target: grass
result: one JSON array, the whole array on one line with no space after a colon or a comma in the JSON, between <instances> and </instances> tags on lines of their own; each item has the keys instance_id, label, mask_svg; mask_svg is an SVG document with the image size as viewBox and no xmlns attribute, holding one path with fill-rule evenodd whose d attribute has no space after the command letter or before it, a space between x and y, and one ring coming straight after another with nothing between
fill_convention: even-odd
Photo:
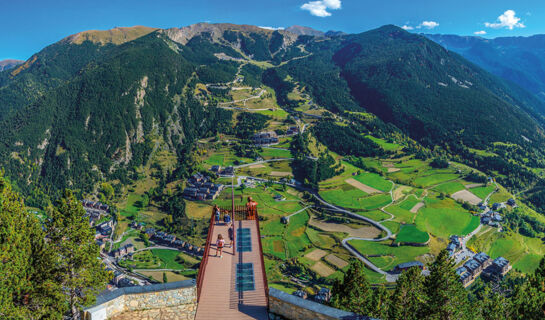
<instances>
[{"instance_id":1,"label":"grass","mask_svg":"<svg viewBox=\"0 0 545 320\"><path fill-rule=\"evenodd\" d=\"M403 225L400 230L396 237L396 243L426 243L429 239L428 233L420 230L414 225Z\"/></svg>"},{"instance_id":2,"label":"grass","mask_svg":"<svg viewBox=\"0 0 545 320\"><path fill-rule=\"evenodd\" d=\"M461 207L461 206L453 200L447 198L443 200L427 198L425 200L426 206L420 209L420 211L415 220L417 227L421 230L426 230L434 235L445 239L452 235L466 235L475 229L479 224L479 217L472 215Z\"/></svg>"},{"instance_id":3,"label":"grass","mask_svg":"<svg viewBox=\"0 0 545 320\"><path fill-rule=\"evenodd\" d=\"M478 197L484 200L491 192L495 190L496 187L493 185L487 185L489 186L478 187L470 189L470 192L474 194Z\"/></svg>"},{"instance_id":4,"label":"grass","mask_svg":"<svg viewBox=\"0 0 545 320\"><path fill-rule=\"evenodd\" d=\"M291 158L292 156L291 152L289 150L277 149L267 148L263 148L263 151L259 154L265 159L288 158Z\"/></svg>"},{"instance_id":5,"label":"grass","mask_svg":"<svg viewBox=\"0 0 545 320\"><path fill-rule=\"evenodd\" d=\"M510 198L512 198L512 195L504 188L500 186L499 187L499 191L494 193L491 197L490 199L490 203L493 203L498 202L498 203L507 201Z\"/></svg>"},{"instance_id":6,"label":"grass","mask_svg":"<svg viewBox=\"0 0 545 320\"><path fill-rule=\"evenodd\" d=\"M364 184L381 191L386 192L390 191L392 187L392 182L389 181L385 179L381 176L375 173L367 172L365 172L361 174L354 177L354 179Z\"/></svg>"},{"instance_id":7,"label":"grass","mask_svg":"<svg viewBox=\"0 0 545 320\"><path fill-rule=\"evenodd\" d=\"M371 211L356 211L355 213L362 216L369 218L376 221L379 221L390 218L391 217L387 214L379 210L373 210Z\"/></svg>"},{"instance_id":8,"label":"grass","mask_svg":"<svg viewBox=\"0 0 545 320\"><path fill-rule=\"evenodd\" d=\"M399 150L402 146L395 143L386 142L385 140L371 136L372 135L366 135L366 137L370 139L376 143L384 149L384 150L389 151L395 151Z\"/></svg>"},{"instance_id":9,"label":"grass","mask_svg":"<svg viewBox=\"0 0 545 320\"><path fill-rule=\"evenodd\" d=\"M288 251L289 257L296 257L300 251L304 251L307 246L311 244L309 239L305 231L309 220L309 216L305 211L290 218L290 221L286 229L285 238Z\"/></svg>"},{"instance_id":10,"label":"grass","mask_svg":"<svg viewBox=\"0 0 545 320\"><path fill-rule=\"evenodd\" d=\"M465 188L463 184L457 181L451 181L453 182L449 182L442 184L441 184L433 188L435 190L439 192L443 192L443 193L451 195L456 192L462 190L466 189Z\"/></svg>"},{"instance_id":11,"label":"grass","mask_svg":"<svg viewBox=\"0 0 545 320\"><path fill-rule=\"evenodd\" d=\"M385 210L389 212L395 216L395 220L400 222L409 223L413 223L414 218L417 214L409 211L417 204L421 201L413 197L408 197L408 198L399 203L400 204L388 206Z\"/></svg>"},{"instance_id":12,"label":"grass","mask_svg":"<svg viewBox=\"0 0 545 320\"><path fill-rule=\"evenodd\" d=\"M429 248L425 247L402 246L396 247L390 246L388 242L374 242L358 240L352 240L348 243L351 245L363 255L374 255L391 256L392 260L388 266L388 270L401 263L413 261L418 257L429 252Z\"/></svg>"},{"instance_id":13,"label":"grass","mask_svg":"<svg viewBox=\"0 0 545 320\"><path fill-rule=\"evenodd\" d=\"M375 195L369 196L364 192L347 184L344 184L340 186L329 190L320 191L320 195L328 202L344 207L349 208L372 210L385 206L391 202L391 197L389 193Z\"/></svg>"},{"instance_id":14,"label":"grass","mask_svg":"<svg viewBox=\"0 0 545 320\"><path fill-rule=\"evenodd\" d=\"M433 174L419 177L414 180L415 185L422 187L427 187L435 185L444 182L455 179L459 177L457 174L449 173L436 173L438 174Z\"/></svg>"}]
</instances>

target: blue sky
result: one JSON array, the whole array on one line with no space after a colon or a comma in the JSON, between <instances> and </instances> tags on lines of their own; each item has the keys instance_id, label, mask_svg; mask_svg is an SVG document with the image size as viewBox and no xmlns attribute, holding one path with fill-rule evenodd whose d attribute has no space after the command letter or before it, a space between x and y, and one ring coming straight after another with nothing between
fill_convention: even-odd
<instances>
[{"instance_id":1,"label":"blue sky","mask_svg":"<svg viewBox=\"0 0 545 320\"><path fill-rule=\"evenodd\" d=\"M8 58L26 59L46 46L71 34L90 29L108 29L118 26L143 25L162 28L183 26L198 22L227 22L272 27L285 27L297 24L321 30L339 30L351 33L363 32L386 24L404 26L414 32L472 35L476 32L485 37L532 35L545 32L545 0L521 0L517 1L495 0L300 0L101 0L38 0L0 0L1 17L0 22L0 60Z\"/></svg>"}]
</instances>

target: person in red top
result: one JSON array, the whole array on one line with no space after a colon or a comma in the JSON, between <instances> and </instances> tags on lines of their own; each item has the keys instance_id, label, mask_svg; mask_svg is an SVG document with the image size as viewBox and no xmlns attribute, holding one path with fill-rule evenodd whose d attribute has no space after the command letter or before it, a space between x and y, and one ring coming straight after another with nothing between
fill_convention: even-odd
<instances>
[{"instance_id":1,"label":"person in red top","mask_svg":"<svg viewBox=\"0 0 545 320\"><path fill-rule=\"evenodd\" d=\"M252 220L256 218L256 207L258 204L257 202L253 201L252 197L250 195L248 198L248 201L246 205L248 214L248 219Z\"/></svg>"},{"instance_id":2,"label":"person in red top","mask_svg":"<svg viewBox=\"0 0 545 320\"><path fill-rule=\"evenodd\" d=\"M217 257L219 252L219 257L222 258L222 250L225 244L225 241L222 235L223 234L218 234L218 237L216 243L216 255Z\"/></svg>"}]
</instances>

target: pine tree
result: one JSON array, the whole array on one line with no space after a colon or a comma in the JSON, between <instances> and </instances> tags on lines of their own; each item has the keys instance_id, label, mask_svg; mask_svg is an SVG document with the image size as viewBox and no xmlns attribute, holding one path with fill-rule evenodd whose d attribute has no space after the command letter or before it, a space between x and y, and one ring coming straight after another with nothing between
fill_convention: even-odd
<instances>
[{"instance_id":1,"label":"pine tree","mask_svg":"<svg viewBox=\"0 0 545 320\"><path fill-rule=\"evenodd\" d=\"M10 185L0 175L0 319L60 319L65 309L61 296L61 287L55 282L53 252L45 241L45 236L38 221L34 215L27 212L21 198L12 190Z\"/></svg>"},{"instance_id":2,"label":"pine tree","mask_svg":"<svg viewBox=\"0 0 545 320\"><path fill-rule=\"evenodd\" d=\"M331 304L333 307L351 311L357 314L364 315L370 314L375 310L372 310L373 293L369 283L365 276L363 263L357 259L351 259L349 268L342 281L336 281L333 286Z\"/></svg>"},{"instance_id":3,"label":"pine tree","mask_svg":"<svg viewBox=\"0 0 545 320\"><path fill-rule=\"evenodd\" d=\"M376 317L380 319L387 319L389 303L391 296L390 294L384 285L380 285L375 288L373 293L372 300L372 305L371 307L373 311L370 315Z\"/></svg>"},{"instance_id":4,"label":"pine tree","mask_svg":"<svg viewBox=\"0 0 545 320\"><path fill-rule=\"evenodd\" d=\"M388 317L383 317L389 319L396 319L413 320L420 319L420 315L422 314L422 308L425 302L424 279L419 268L414 267L402 273L396 282L396 288L391 297L388 312Z\"/></svg>"},{"instance_id":5,"label":"pine tree","mask_svg":"<svg viewBox=\"0 0 545 320\"><path fill-rule=\"evenodd\" d=\"M163 283L167 283L168 281L168 280L167 276L165 272L163 272Z\"/></svg>"},{"instance_id":6,"label":"pine tree","mask_svg":"<svg viewBox=\"0 0 545 320\"><path fill-rule=\"evenodd\" d=\"M80 319L80 307L94 302L95 295L103 288L111 276L106 270L99 256L99 249L94 240L94 233L90 227L88 218L84 216L85 210L70 190L66 190L56 207L52 207L48 210L49 220L46 224L46 229L51 243L55 248L57 258L57 268L60 283L64 289L65 298L69 306L68 312L71 319Z\"/></svg>"},{"instance_id":7,"label":"pine tree","mask_svg":"<svg viewBox=\"0 0 545 320\"><path fill-rule=\"evenodd\" d=\"M425 318L430 319L446 320L455 319L473 319L472 311L469 307L468 295L461 283L454 269L454 262L450 259L447 250L442 250L437 257L435 261L430 268L430 275L425 278L424 282L426 297L426 305L424 309Z\"/></svg>"},{"instance_id":8,"label":"pine tree","mask_svg":"<svg viewBox=\"0 0 545 320\"><path fill-rule=\"evenodd\" d=\"M493 292L487 285L479 296L480 313L481 313L483 320L507 320L512 318L510 311L508 300L501 294Z\"/></svg>"}]
</instances>

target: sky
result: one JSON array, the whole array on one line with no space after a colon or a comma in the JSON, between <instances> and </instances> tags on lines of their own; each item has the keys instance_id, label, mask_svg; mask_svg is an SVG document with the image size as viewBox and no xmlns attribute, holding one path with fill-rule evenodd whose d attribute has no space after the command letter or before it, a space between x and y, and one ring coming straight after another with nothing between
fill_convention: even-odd
<instances>
[{"instance_id":1,"label":"sky","mask_svg":"<svg viewBox=\"0 0 545 320\"><path fill-rule=\"evenodd\" d=\"M142 25L161 28L180 27L199 22L249 24L266 27L282 28L294 25L308 26L322 31L337 30L349 33L359 33L388 24L400 26L411 32L468 35L476 35L484 37L513 36L527 36L535 34L545 34L545 0L432 0L275 0L80 0L0 0L0 60L9 58L25 60L48 45L77 32L88 30L104 30L119 26Z\"/></svg>"}]
</instances>

